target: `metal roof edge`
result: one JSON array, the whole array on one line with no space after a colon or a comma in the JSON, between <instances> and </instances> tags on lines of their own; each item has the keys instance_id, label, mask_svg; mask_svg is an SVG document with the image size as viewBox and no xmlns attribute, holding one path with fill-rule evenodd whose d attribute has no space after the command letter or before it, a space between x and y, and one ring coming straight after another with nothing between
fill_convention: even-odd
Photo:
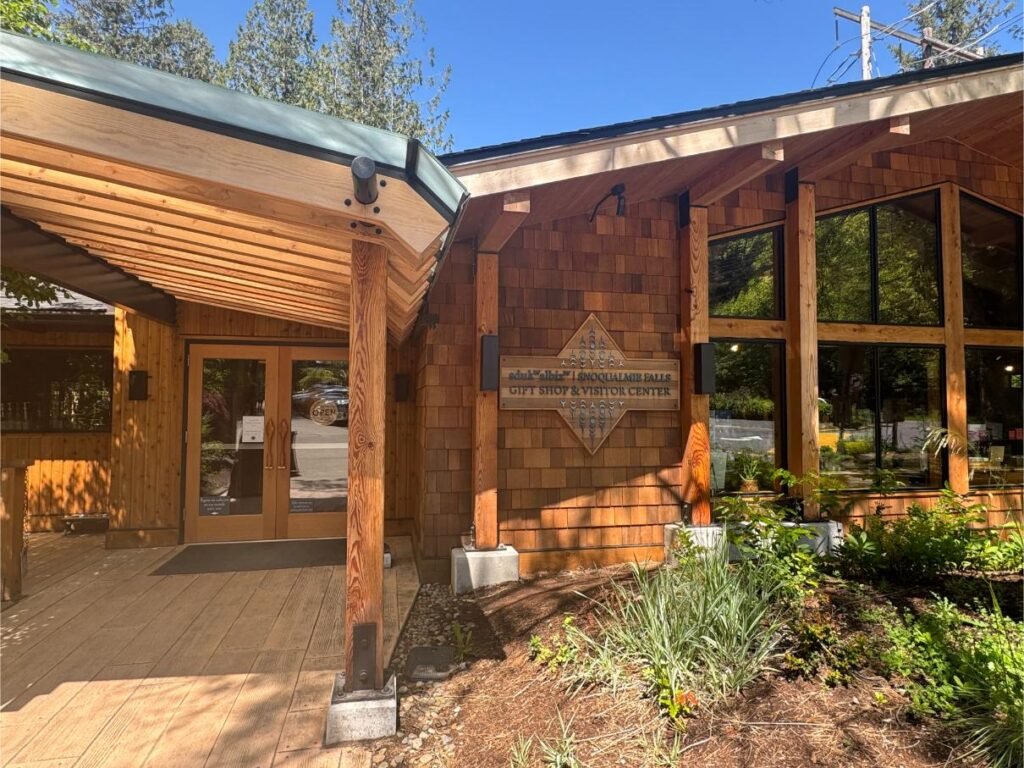
<instances>
[{"instance_id":1,"label":"metal roof edge","mask_svg":"<svg viewBox=\"0 0 1024 768\"><path fill-rule=\"evenodd\" d=\"M510 157L531 152L572 146L592 141L613 139L644 132L682 126L704 120L733 116L738 117L806 103L862 94L877 90L961 75L996 70L1024 64L1024 53L1009 53L978 60L929 69L901 73L887 77L740 101L721 105L640 119L551 134L442 154L437 158L450 168L470 163Z\"/></svg>"},{"instance_id":2,"label":"metal roof edge","mask_svg":"<svg viewBox=\"0 0 1024 768\"><path fill-rule=\"evenodd\" d=\"M366 155L374 159L381 174L405 181L449 223L455 221L460 206L464 204L466 190L437 157L416 140L403 135L251 95L55 43L0 30L0 76L129 111L348 166L356 156ZM406 159L413 153L418 157L411 174Z\"/></svg>"}]
</instances>

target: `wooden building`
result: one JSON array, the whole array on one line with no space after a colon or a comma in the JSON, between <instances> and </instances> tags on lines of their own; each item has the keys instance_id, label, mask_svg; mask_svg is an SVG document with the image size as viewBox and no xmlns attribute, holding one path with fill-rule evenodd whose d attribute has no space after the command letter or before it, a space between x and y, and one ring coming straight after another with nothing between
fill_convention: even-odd
<instances>
[{"instance_id":1,"label":"wooden building","mask_svg":"<svg viewBox=\"0 0 1024 768\"><path fill-rule=\"evenodd\" d=\"M53 493L30 520L98 510L109 514L108 548L211 541L348 536L349 563L374 562L385 534L411 536L422 579L446 579L450 552L471 529L479 548L514 545L522 573L662 557L663 526L681 519L708 522L716 494L768 492L773 468L824 475L847 488L853 518L883 502L885 515L934 500L945 483L990 505L992 523L1022 505L1024 426L1022 422L1022 58L1015 55L434 157L413 140L5 33L0 154L4 263L113 304L109 436L59 436L72 474L88 462L98 477L84 506L70 493ZM349 567L351 623L375 621L374 586ZM2 449L51 462L47 438L11 433ZM935 453L925 446L945 428L964 449ZM5 329L4 346L23 343L19 332ZM56 329L39 346L62 344ZM807 499L807 517L822 513Z\"/></svg>"}]
</instances>

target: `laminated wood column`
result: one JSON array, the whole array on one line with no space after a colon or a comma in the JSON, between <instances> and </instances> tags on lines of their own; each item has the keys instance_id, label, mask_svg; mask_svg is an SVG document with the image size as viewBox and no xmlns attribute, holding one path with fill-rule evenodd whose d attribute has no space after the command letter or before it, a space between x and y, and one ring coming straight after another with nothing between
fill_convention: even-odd
<instances>
[{"instance_id":1,"label":"laminated wood column","mask_svg":"<svg viewBox=\"0 0 1024 768\"><path fill-rule=\"evenodd\" d=\"M386 308L387 252L381 245L355 240L352 250L351 320L349 334L349 444L347 528L346 598L344 626L346 690L383 688L383 594L385 447ZM376 626L375 668L372 680L356 671L356 658L355 636L357 628L368 623Z\"/></svg>"},{"instance_id":2,"label":"laminated wood column","mask_svg":"<svg viewBox=\"0 0 1024 768\"><path fill-rule=\"evenodd\" d=\"M799 181L798 169L786 174L785 245L786 315L787 441L789 470L799 476L818 471L819 454L817 382L818 374L816 257L815 246L815 186L811 183ZM804 515L810 519L818 518L817 505L805 501Z\"/></svg>"},{"instance_id":3,"label":"laminated wood column","mask_svg":"<svg viewBox=\"0 0 1024 768\"><path fill-rule=\"evenodd\" d=\"M680 302L681 310L680 345L681 365L680 421L683 443L681 474L681 498L691 504L691 521L695 524L708 524L711 520L711 473L709 423L710 413L710 395L695 393L695 345L709 341L708 272L708 220L706 207L690 206L688 194L679 199L679 255L681 286Z\"/></svg>"},{"instance_id":4,"label":"laminated wood column","mask_svg":"<svg viewBox=\"0 0 1024 768\"><path fill-rule=\"evenodd\" d=\"M497 471L498 425L498 392L481 390L481 345L483 336L498 334L498 253L477 253L475 276L475 322L476 332L475 355L475 406L473 424L473 481L474 485L473 514L477 549L485 550L497 549L498 544Z\"/></svg>"},{"instance_id":5,"label":"laminated wood column","mask_svg":"<svg viewBox=\"0 0 1024 768\"><path fill-rule=\"evenodd\" d=\"M966 369L964 335L964 320L962 296L962 262L960 220L959 189L955 184L947 183L940 188L940 216L943 284L947 427L952 434L966 439L968 434L966 391ZM966 450L948 451L949 486L957 493L966 493L969 488L969 464Z\"/></svg>"}]
</instances>

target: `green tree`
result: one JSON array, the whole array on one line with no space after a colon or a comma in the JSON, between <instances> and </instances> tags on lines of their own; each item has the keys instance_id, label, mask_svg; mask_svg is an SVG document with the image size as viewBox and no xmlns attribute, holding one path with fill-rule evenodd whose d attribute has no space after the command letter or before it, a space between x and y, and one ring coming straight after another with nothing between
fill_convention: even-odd
<instances>
[{"instance_id":1,"label":"green tree","mask_svg":"<svg viewBox=\"0 0 1024 768\"><path fill-rule=\"evenodd\" d=\"M970 49L980 44L990 56L999 51L999 45L993 36L978 40L997 25L1010 20L1017 13L1015 0L939 0L935 3L928 0L914 0L907 4L908 12L915 15L913 20L919 35L929 28L931 36L944 42ZM915 48L907 51L901 45L889 45L892 54L903 71L925 68L929 59L933 65L948 64L959 60L955 55L927 49ZM1012 31L1015 36L1020 37L1020 25L1015 25Z\"/></svg>"},{"instance_id":2,"label":"green tree","mask_svg":"<svg viewBox=\"0 0 1024 768\"><path fill-rule=\"evenodd\" d=\"M50 40L59 39L53 27L53 10L55 3L51 0L0 0L0 29ZM30 309L68 295L63 290L43 280L3 267L0 271L0 293L13 300L17 310ZM78 47L85 47L80 41L73 39L66 41ZM6 358L0 351L0 361Z\"/></svg>"},{"instance_id":3,"label":"green tree","mask_svg":"<svg viewBox=\"0 0 1024 768\"><path fill-rule=\"evenodd\" d=\"M247 13L244 22L239 26L235 39L229 43L229 51L224 72L224 82L230 88L272 100L306 107L311 102L310 89L311 72L316 52L316 40L314 32L314 17L305 0L257 0Z\"/></svg>"},{"instance_id":4,"label":"green tree","mask_svg":"<svg viewBox=\"0 0 1024 768\"><path fill-rule=\"evenodd\" d=\"M414 8L413 0L338 0L339 14L331 22L332 39L318 50L314 67L312 98L308 106L325 113L418 138L436 152L452 148L453 140L447 128L448 111L442 108L442 98L450 79L450 66L437 71L434 50L428 49L423 58L416 57L410 49L414 39L425 34L425 24Z\"/></svg>"},{"instance_id":5,"label":"green tree","mask_svg":"<svg viewBox=\"0 0 1024 768\"><path fill-rule=\"evenodd\" d=\"M215 79L219 67L212 46L204 33L190 21L172 21L173 9L170 0L65 0L56 18L56 29L61 36L70 36L87 42L95 51L110 57L158 69L182 76L207 80Z\"/></svg>"},{"instance_id":6,"label":"green tree","mask_svg":"<svg viewBox=\"0 0 1024 768\"><path fill-rule=\"evenodd\" d=\"M26 35L48 39L54 39L54 33L52 27L52 10L56 0L0 0L0 28Z\"/></svg>"}]
</instances>

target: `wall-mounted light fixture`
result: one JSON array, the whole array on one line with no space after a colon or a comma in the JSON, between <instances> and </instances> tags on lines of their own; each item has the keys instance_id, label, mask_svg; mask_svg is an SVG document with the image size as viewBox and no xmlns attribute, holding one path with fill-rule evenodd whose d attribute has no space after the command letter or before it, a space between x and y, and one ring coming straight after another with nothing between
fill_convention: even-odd
<instances>
[{"instance_id":1,"label":"wall-mounted light fixture","mask_svg":"<svg viewBox=\"0 0 1024 768\"><path fill-rule=\"evenodd\" d=\"M608 199L614 196L617 198L616 215L620 217L626 215L625 186L623 183L618 183L612 187L610 191L596 204L589 218L589 222L593 222L599 208Z\"/></svg>"}]
</instances>

